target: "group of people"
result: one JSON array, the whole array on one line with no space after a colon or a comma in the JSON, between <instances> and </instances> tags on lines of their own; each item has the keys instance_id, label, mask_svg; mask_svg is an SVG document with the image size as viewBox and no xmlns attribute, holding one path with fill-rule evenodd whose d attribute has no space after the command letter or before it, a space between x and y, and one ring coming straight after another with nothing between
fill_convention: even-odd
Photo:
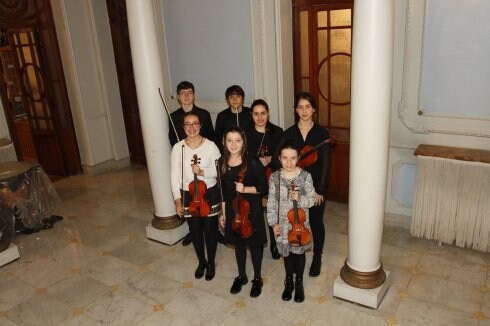
<instances>
[{"instance_id":1,"label":"group of people","mask_svg":"<svg viewBox=\"0 0 490 326\"><path fill-rule=\"evenodd\" d=\"M266 220L268 225L271 255L275 259L284 258L285 278L282 299L289 302L293 297L296 302L305 301L303 278L306 261L305 252L313 246L313 258L308 274L313 277L320 275L325 233L323 215L325 204L325 194L328 186L329 146L321 146L329 137L328 132L313 121L313 115L317 108L313 96L305 92L296 95L294 106L298 117L297 123L284 131L269 121L269 106L263 99L255 100L249 108L243 106L245 95L243 89L237 85L229 87L225 94L229 107L218 114L214 130L209 112L194 105L195 93L193 84L184 80L177 87L177 97L182 106L170 115L171 124L169 138L172 146L171 157L171 185L177 214L187 219L192 243L198 260L195 276L196 280L203 277L210 282L215 276L215 259L218 241L224 232L224 243L234 246L238 274L229 291L233 294L239 293L248 280L246 269L247 246L249 248L254 272L250 296L257 297L261 294L263 285L261 272L264 247L268 242ZM307 165L302 164L301 152L307 145L313 148L316 156L314 161ZM311 232L312 242L307 240ZM301 227L301 232L292 236Z\"/></svg>"}]
</instances>

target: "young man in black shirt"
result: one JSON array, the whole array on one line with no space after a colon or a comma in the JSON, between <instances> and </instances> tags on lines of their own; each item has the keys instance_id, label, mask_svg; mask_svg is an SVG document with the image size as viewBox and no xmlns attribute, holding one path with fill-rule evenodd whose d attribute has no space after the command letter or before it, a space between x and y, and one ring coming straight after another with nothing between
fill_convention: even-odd
<instances>
[{"instance_id":1,"label":"young man in black shirt","mask_svg":"<svg viewBox=\"0 0 490 326\"><path fill-rule=\"evenodd\" d=\"M232 85L226 90L225 95L229 107L218 114L215 127L217 140L220 144L219 148L222 150L223 134L232 126L238 126L245 130L249 126L253 124L250 108L243 106L245 94L242 88L238 85Z\"/></svg>"}]
</instances>

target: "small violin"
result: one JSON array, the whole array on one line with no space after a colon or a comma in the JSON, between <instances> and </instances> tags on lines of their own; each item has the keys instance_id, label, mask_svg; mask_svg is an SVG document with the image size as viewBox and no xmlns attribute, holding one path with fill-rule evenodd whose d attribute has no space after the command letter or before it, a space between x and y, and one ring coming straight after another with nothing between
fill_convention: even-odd
<instances>
[{"instance_id":1,"label":"small violin","mask_svg":"<svg viewBox=\"0 0 490 326\"><path fill-rule=\"evenodd\" d=\"M208 202L205 197L207 187L204 181L198 179L196 173L194 173L194 180L189 183L189 191L192 198L189 204L189 213L194 217L207 217L210 212L210 206ZM196 154L193 154L192 165L199 164L200 160Z\"/></svg>"},{"instance_id":2,"label":"small violin","mask_svg":"<svg viewBox=\"0 0 490 326\"><path fill-rule=\"evenodd\" d=\"M268 146L264 144L262 144L259 149L257 157L265 157L268 152ZM269 183L270 176L272 173L272 169L268 166L265 167L266 179L267 183Z\"/></svg>"},{"instance_id":3,"label":"small violin","mask_svg":"<svg viewBox=\"0 0 490 326\"><path fill-rule=\"evenodd\" d=\"M242 238L249 238L252 233L252 226L249 218L250 208L250 204L246 199L241 197L241 195L237 190L236 197L232 203L235 214L232 223L231 227L234 233L238 235ZM238 182L242 184L244 177L244 171L240 171L239 176Z\"/></svg>"},{"instance_id":4,"label":"small violin","mask_svg":"<svg viewBox=\"0 0 490 326\"><path fill-rule=\"evenodd\" d=\"M308 145L306 145L301 149L297 165L298 166L302 168L311 166L316 163L318 159L318 155L317 150L324 145L328 143L330 143L334 141L336 137L332 136L331 138L326 139L318 144L314 146Z\"/></svg>"},{"instance_id":5,"label":"small violin","mask_svg":"<svg viewBox=\"0 0 490 326\"><path fill-rule=\"evenodd\" d=\"M290 245L294 247L305 246L311 242L311 236L310 232L304 225L306 219L306 215L305 211L301 208L297 208L297 201L293 199L293 208L289 210L287 215L289 222L292 226L292 228L289 232L288 237L288 241ZM293 191L298 190L295 186L294 182L291 182L290 190Z\"/></svg>"}]
</instances>

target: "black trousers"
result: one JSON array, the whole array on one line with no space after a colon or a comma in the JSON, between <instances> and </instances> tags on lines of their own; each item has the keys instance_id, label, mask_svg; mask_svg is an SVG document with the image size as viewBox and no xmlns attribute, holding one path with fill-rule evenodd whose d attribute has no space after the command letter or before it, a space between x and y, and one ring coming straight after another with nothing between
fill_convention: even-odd
<instances>
[{"instance_id":1,"label":"black trousers","mask_svg":"<svg viewBox=\"0 0 490 326\"><path fill-rule=\"evenodd\" d=\"M289 253L288 257L284 257L284 264L286 273L286 277L293 277L293 274L296 273L296 278L303 278L304 271L306 262L306 257L304 253L302 254L297 254Z\"/></svg>"},{"instance_id":2,"label":"black trousers","mask_svg":"<svg viewBox=\"0 0 490 326\"><path fill-rule=\"evenodd\" d=\"M213 264L215 263L215 259L217 247L218 227L218 216L214 216L203 218L195 217L191 217L187 219L194 249L200 263L207 263ZM205 253L205 248L206 246L207 260Z\"/></svg>"},{"instance_id":3,"label":"black trousers","mask_svg":"<svg viewBox=\"0 0 490 326\"><path fill-rule=\"evenodd\" d=\"M263 254L263 246L252 246L250 247L252 263L254 271L254 279L261 279L261 269ZM239 275L243 278L247 277L246 276L246 250L247 246L240 244L235 244L235 253Z\"/></svg>"},{"instance_id":4,"label":"black trousers","mask_svg":"<svg viewBox=\"0 0 490 326\"><path fill-rule=\"evenodd\" d=\"M314 256L318 257L322 256L325 239L325 228L324 224L323 217L325 206L325 202L318 206L314 206L309 209L309 220L312 233L313 241L313 252Z\"/></svg>"}]
</instances>

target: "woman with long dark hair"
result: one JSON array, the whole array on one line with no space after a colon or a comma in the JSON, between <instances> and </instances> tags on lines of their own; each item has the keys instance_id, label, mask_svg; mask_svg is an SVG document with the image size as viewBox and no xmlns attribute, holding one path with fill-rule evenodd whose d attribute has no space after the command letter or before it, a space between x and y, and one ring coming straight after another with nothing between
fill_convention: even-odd
<instances>
[{"instance_id":1,"label":"woman with long dark hair","mask_svg":"<svg viewBox=\"0 0 490 326\"><path fill-rule=\"evenodd\" d=\"M247 127L245 131L248 143L247 150L249 156L258 158L266 170L267 182L271 173L277 170L279 167L276 160L272 160L272 156L275 152L283 134L283 129L273 124L269 120L269 107L266 101L262 99L258 99L253 102L251 106L253 125ZM279 259L280 257L276 246L274 234L272 227L269 227L270 251L273 259Z\"/></svg>"},{"instance_id":2,"label":"woman with long dark hair","mask_svg":"<svg viewBox=\"0 0 490 326\"><path fill-rule=\"evenodd\" d=\"M326 144L318 148L316 162L303 168L312 175L316 193L315 204L309 211L309 216L313 239L313 256L312 263L309 270L309 276L315 277L319 275L321 270L323 248L325 239L325 228L323 219L323 215L325 207L325 196L327 191L329 180L330 148L330 144ZM316 103L314 98L309 92L302 92L296 95L294 105L295 111L298 116L298 122L286 130L283 135L283 139L293 139L299 148L303 148L308 145L314 147L320 144L330 138L327 130L314 122L313 115L317 109Z\"/></svg>"},{"instance_id":3,"label":"woman with long dark hair","mask_svg":"<svg viewBox=\"0 0 490 326\"><path fill-rule=\"evenodd\" d=\"M267 189L264 167L256 157L251 158L246 155L247 141L244 131L239 127L233 126L224 133L224 153L219 165L221 177L223 198L222 209L223 214L220 218L220 225L225 229L225 243L234 245L238 274L233 283L229 293L235 294L239 293L244 285L248 283L248 278L246 274L246 248L250 248L252 262L254 274L250 296L257 297L261 294L263 283L261 273L261 269L263 254L263 246L267 241L262 204L262 197ZM243 218L247 217L251 225L251 234L246 235L235 228L238 217Z\"/></svg>"}]
</instances>

